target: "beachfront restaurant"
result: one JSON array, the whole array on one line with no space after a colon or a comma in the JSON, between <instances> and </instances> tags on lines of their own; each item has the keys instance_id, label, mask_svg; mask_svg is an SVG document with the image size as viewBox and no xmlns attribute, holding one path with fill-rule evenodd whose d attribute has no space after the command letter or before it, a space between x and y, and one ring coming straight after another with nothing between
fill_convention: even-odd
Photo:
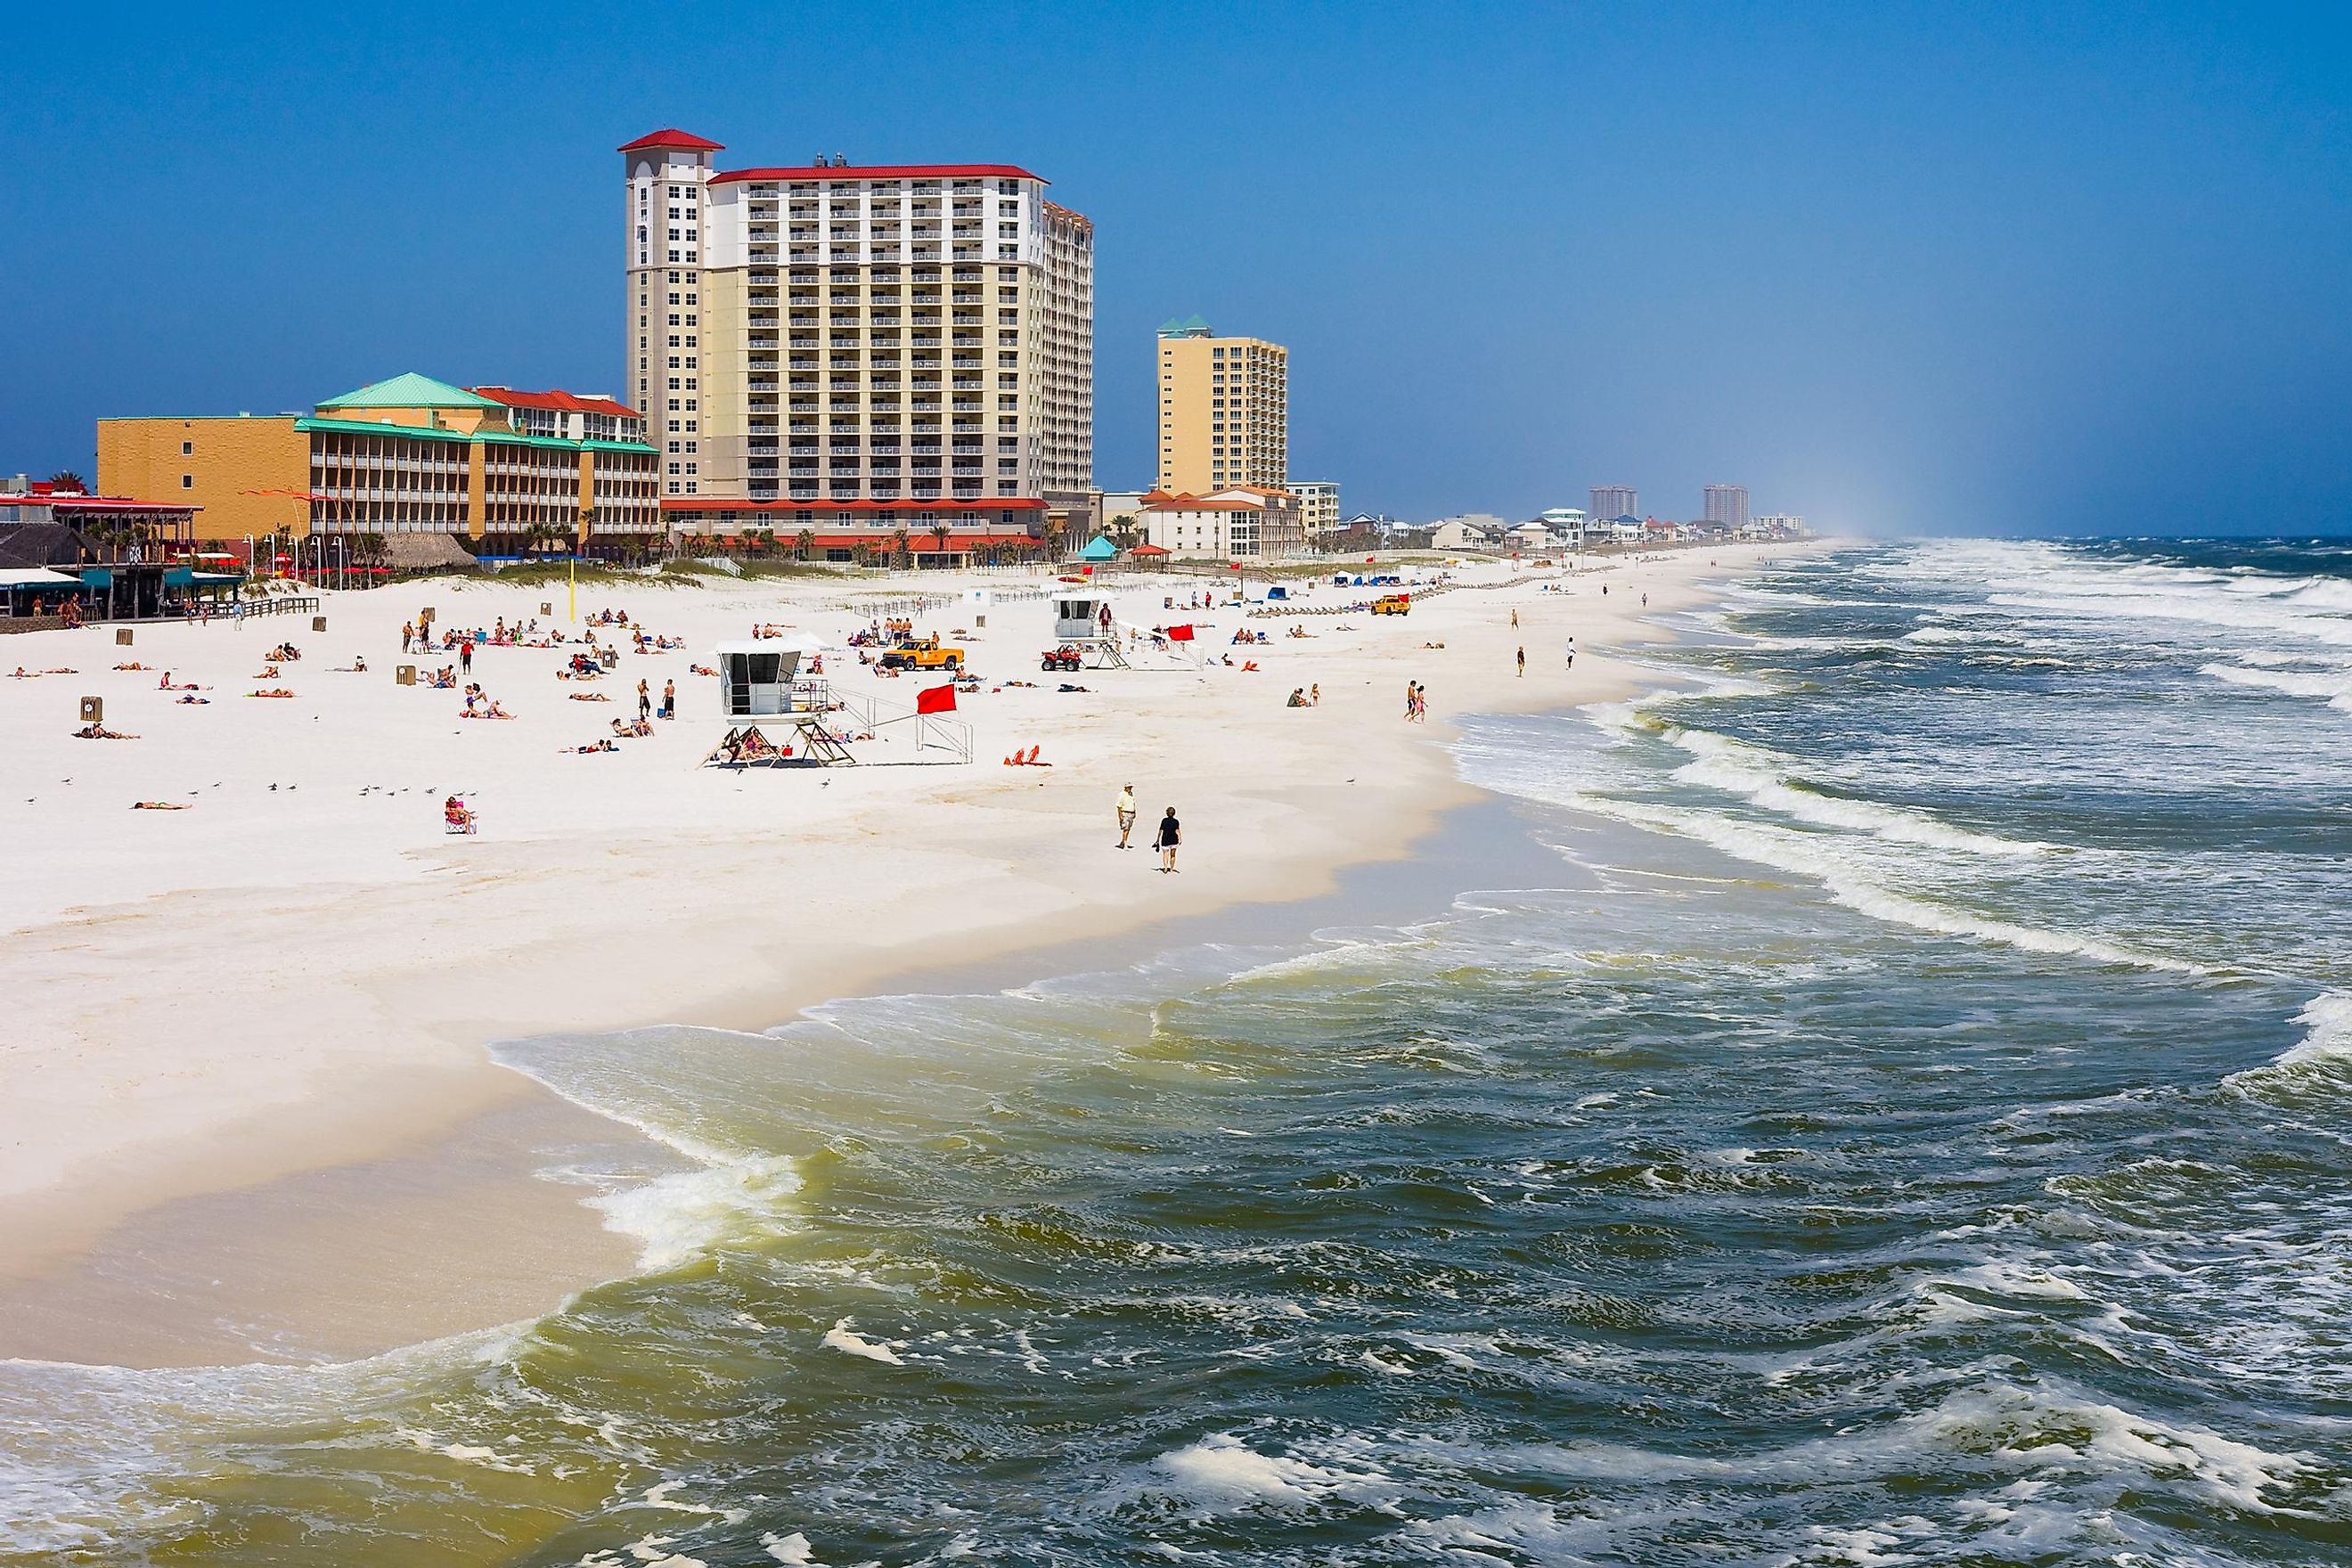
<instances>
[{"instance_id":1,"label":"beachfront restaurant","mask_svg":"<svg viewBox=\"0 0 2352 1568\"><path fill-rule=\"evenodd\" d=\"M60 616L65 604L85 592L79 577L44 567L0 567L0 621L44 620Z\"/></svg>"},{"instance_id":2,"label":"beachfront restaurant","mask_svg":"<svg viewBox=\"0 0 2352 1568\"><path fill-rule=\"evenodd\" d=\"M52 570L75 576L82 592L81 613L91 621L123 621L181 617L194 614L209 600L215 608L223 607L241 579L234 574L205 573L179 563L121 562L100 564L64 565Z\"/></svg>"}]
</instances>

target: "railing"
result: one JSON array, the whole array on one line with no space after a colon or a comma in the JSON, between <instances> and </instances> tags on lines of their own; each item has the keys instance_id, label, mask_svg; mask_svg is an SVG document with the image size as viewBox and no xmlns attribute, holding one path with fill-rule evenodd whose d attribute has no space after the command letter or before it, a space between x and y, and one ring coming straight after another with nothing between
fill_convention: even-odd
<instances>
[{"instance_id":1,"label":"railing","mask_svg":"<svg viewBox=\"0 0 2352 1568\"><path fill-rule=\"evenodd\" d=\"M282 615L316 615L320 613L322 602L320 597L308 595L271 596L240 600L233 606L232 613L240 613L247 616L260 616Z\"/></svg>"}]
</instances>

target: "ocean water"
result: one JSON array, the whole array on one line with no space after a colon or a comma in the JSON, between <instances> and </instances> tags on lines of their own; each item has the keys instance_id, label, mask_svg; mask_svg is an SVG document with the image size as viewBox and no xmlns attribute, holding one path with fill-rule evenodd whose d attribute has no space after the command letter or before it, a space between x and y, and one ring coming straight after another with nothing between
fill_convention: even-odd
<instances>
[{"instance_id":1,"label":"ocean water","mask_svg":"<svg viewBox=\"0 0 2352 1568\"><path fill-rule=\"evenodd\" d=\"M674 1029L513 1044L509 1064L684 1157L646 1170L552 1167L640 1245L642 1269L530 1324L350 1365L152 1373L0 1366L0 1562L206 1564L1292 1563L2328 1563L2352 1553L2352 550L2340 545L1962 542L1865 546L1774 566L1644 658L1673 689L1596 713L1472 721L1456 750L1465 775L1509 800L1522 844L1500 876L1401 922L1334 925L1290 944L1181 943L1150 963L978 996L862 999L764 1035Z\"/></svg>"}]
</instances>

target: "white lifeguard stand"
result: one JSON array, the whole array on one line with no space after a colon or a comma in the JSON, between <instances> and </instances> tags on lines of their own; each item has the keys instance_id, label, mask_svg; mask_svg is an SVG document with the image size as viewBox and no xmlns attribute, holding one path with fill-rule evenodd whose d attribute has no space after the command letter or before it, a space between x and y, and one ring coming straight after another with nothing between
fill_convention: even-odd
<instances>
[{"instance_id":1,"label":"white lifeguard stand","mask_svg":"<svg viewBox=\"0 0 2352 1568\"><path fill-rule=\"evenodd\" d=\"M834 706L828 681L799 675L803 655L814 650L814 645L798 638L722 643L714 650L718 662L721 714L730 726L767 726L790 729L796 758L817 763L853 763L856 759L833 735L827 715Z\"/></svg>"},{"instance_id":2,"label":"white lifeguard stand","mask_svg":"<svg viewBox=\"0 0 2352 1568\"><path fill-rule=\"evenodd\" d=\"M1073 644L1083 649L1088 669L1129 668L1119 647L1116 619L1107 596L1073 596L1055 599L1055 637L1059 643Z\"/></svg>"}]
</instances>

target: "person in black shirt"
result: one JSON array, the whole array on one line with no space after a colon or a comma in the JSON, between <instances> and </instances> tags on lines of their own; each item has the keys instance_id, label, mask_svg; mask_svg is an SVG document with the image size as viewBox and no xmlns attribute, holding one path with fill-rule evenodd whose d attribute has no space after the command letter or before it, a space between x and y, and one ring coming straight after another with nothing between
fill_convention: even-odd
<instances>
[{"instance_id":1,"label":"person in black shirt","mask_svg":"<svg viewBox=\"0 0 2352 1568\"><path fill-rule=\"evenodd\" d=\"M1181 837L1181 826L1173 805L1167 808L1159 825L1153 846L1160 850L1162 861L1160 868L1164 875L1177 870L1175 863Z\"/></svg>"}]
</instances>

